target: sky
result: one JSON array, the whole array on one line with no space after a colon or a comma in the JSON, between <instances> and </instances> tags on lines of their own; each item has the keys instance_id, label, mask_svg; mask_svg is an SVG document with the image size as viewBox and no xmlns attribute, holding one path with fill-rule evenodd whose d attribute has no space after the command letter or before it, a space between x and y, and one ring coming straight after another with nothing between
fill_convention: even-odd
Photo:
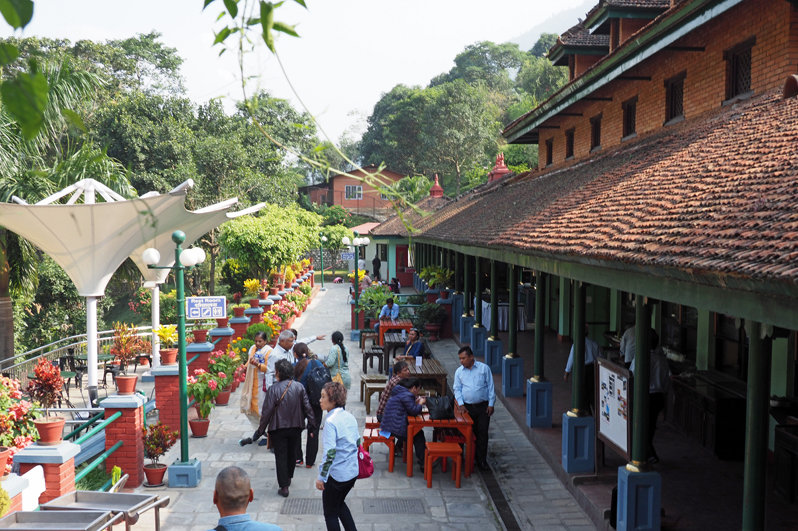
<instances>
[{"instance_id":1,"label":"sky","mask_svg":"<svg viewBox=\"0 0 798 531\"><path fill-rule=\"evenodd\" d=\"M494 0L489 2L468 0L306 0L308 10L289 0L277 12L275 19L294 25L301 38L278 35L277 50L287 75L287 80L277 60L260 41L253 52L245 55L247 91L266 90L276 97L287 99L299 110L305 105L331 140L335 141L346 131L356 138L365 129L365 120L381 96L398 84L425 86L435 76L450 69L455 56L469 44L481 41L505 42L538 24L557 12L580 4L583 0ZM223 4L218 0L202 12L203 0L36 0L33 20L24 31L17 31L15 35L100 41L125 38L155 30L163 34L161 41L176 49L185 60L181 70L189 98L199 103L219 96L229 111L243 96L236 54L231 49L219 58L220 46L212 47L214 35L224 24L215 22ZM10 26L2 25L0 35L6 37L12 35Z\"/></svg>"}]
</instances>

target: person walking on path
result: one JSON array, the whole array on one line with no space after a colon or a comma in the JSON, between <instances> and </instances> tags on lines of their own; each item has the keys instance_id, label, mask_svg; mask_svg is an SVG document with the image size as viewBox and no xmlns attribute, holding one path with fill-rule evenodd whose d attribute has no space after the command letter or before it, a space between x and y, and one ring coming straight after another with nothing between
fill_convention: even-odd
<instances>
[{"instance_id":1,"label":"person walking on path","mask_svg":"<svg viewBox=\"0 0 798 531\"><path fill-rule=\"evenodd\" d=\"M247 370L240 403L240 411L246 414L255 427L260 423L260 416L265 398L264 383L268 365L268 360L271 356L272 349L268 344L268 339L264 332L255 333L254 345L249 349Z\"/></svg>"},{"instance_id":2,"label":"person walking on path","mask_svg":"<svg viewBox=\"0 0 798 531\"><path fill-rule=\"evenodd\" d=\"M376 254L372 261L374 280L381 280L381 261L378 254Z\"/></svg>"},{"instance_id":3,"label":"person walking on path","mask_svg":"<svg viewBox=\"0 0 798 531\"><path fill-rule=\"evenodd\" d=\"M218 524L214 531L221 529L228 531L283 531L276 525L254 521L247 512L247 506L254 500L254 492L251 487L250 478L244 470L235 466L230 466L222 470L217 476L213 496L213 504L217 507L220 517Z\"/></svg>"},{"instance_id":4,"label":"person walking on path","mask_svg":"<svg viewBox=\"0 0 798 531\"><path fill-rule=\"evenodd\" d=\"M386 405L384 414L380 424L381 436L385 431L398 440L397 448L402 449L407 440L408 416L416 416L421 414L422 407L426 402L426 397L419 397L421 384L418 378L411 377L403 379L396 384ZM414 436L413 443L417 461L422 472L424 471L426 440L423 430L419 430Z\"/></svg>"},{"instance_id":5,"label":"person walking on path","mask_svg":"<svg viewBox=\"0 0 798 531\"><path fill-rule=\"evenodd\" d=\"M279 496L288 497L289 489L296 465L296 448L307 420L308 426L316 427L317 423L304 388L301 384L293 385L293 366L288 360L280 359L275 365L276 384L269 387L261 416L261 423L252 438L241 441L242 446L256 440L268 431L268 437L274 449Z\"/></svg>"},{"instance_id":6,"label":"person walking on path","mask_svg":"<svg viewBox=\"0 0 798 531\"><path fill-rule=\"evenodd\" d=\"M461 365L455 372L453 389L460 413L467 411L473 420L476 439L476 451L475 456L478 467L482 470L488 470L487 457L488 437L490 418L493 414L496 397L492 375L489 367L485 364L475 360L473 352L468 345L457 351Z\"/></svg>"},{"instance_id":7,"label":"person walking on path","mask_svg":"<svg viewBox=\"0 0 798 531\"><path fill-rule=\"evenodd\" d=\"M344 387L348 390L351 385L351 377L349 372L348 357L348 353L346 348L343 343L344 339L343 335L339 330L332 334L331 339L333 344L327 356L323 361L324 365L329 369L331 376L335 382L336 375L340 375Z\"/></svg>"},{"instance_id":8,"label":"person walking on path","mask_svg":"<svg viewBox=\"0 0 798 531\"><path fill-rule=\"evenodd\" d=\"M323 437L323 449L325 458L319 469L319 474L315 487L322 492L323 508L327 531L340 531L339 519L346 531L356 531L356 526L351 513L345 501L346 497L353 487L359 472L357 452L360 444L358 425L354 416L343 409L346 403L347 391L341 384L334 382L326 383L321 393L320 406L328 414Z\"/></svg>"},{"instance_id":9,"label":"person walking on path","mask_svg":"<svg viewBox=\"0 0 798 531\"><path fill-rule=\"evenodd\" d=\"M303 385L309 398L311 397L308 387L308 375L313 368L323 367L322 363L315 359L309 359L309 350L306 344L301 342L294 345L293 351L297 361L294 367L294 379ZM304 457L307 461L306 468L311 468L315 465L315 461L318 451L318 433L322 418L323 413L320 404L310 400L310 405L316 420L316 426L307 425L307 430L306 451ZM296 465L301 466L304 462L301 442L301 438L297 441L296 454Z\"/></svg>"},{"instance_id":10,"label":"person walking on path","mask_svg":"<svg viewBox=\"0 0 798 531\"><path fill-rule=\"evenodd\" d=\"M411 373L407 362L403 361L397 361L393 367L393 375L386 385L385 390L380 395L379 403L376 414L377 420L381 422L387 403L391 396L391 393L395 385L399 383L399 381L405 378L409 378Z\"/></svg>"}]
</instances>

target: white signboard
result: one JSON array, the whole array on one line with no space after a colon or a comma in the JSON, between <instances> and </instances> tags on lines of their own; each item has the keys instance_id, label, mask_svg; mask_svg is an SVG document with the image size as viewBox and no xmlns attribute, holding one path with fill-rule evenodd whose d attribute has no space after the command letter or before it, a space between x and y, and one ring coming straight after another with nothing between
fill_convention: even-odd
<instances>
[{"instance_id":1,"label":"white signboard","mask_svg":"<svg viewBox=\"0 0 798 531\"><path fill-rule=\"evenodd\" d=\"M226 299L222 296L217 297L188 297L186 300L186 315L187 319L215 319L227 317L226 308Z\"/></svg>"},{"instance_id":2,"label":"white signboard","mask_svg":"<svg viewBox=\"0 0 798 531\"><path fill-rule=\"evenodd\" d=\"M341 255L341 259L342 261L347 260L354 260L354 252L342 252Z\"/></svg>"},{"instance_id":3,"label":"white signboard","mask_svg":"<svg viewBox=\"0 0 798 531\"><path fill-rule=\"evenodd\" d=\"M598 431L601 438L615 446L623 454L630 454L630 440L631 410L630 399L632 395L631 382L628 371L604 360L599 360L598 371L597 399L598 411Z\"/></svg>"}]
</instances>

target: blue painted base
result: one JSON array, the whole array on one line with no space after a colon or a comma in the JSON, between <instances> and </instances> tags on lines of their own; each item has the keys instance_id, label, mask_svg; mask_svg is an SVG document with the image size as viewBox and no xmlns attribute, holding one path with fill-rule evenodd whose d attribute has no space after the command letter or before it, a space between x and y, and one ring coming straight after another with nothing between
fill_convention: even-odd
<instances>
[{"instance_id":1,"label":"blue painted base","mask_svg":"<svg viewBox=\"0 0 798 531\"><path fill-rule=\"evenodd\" d=\"M452 325L451 330L454 332L459 332L460 328L460 318L462 314L463 310L463 293L457 293L450 296L452 303Z\"/></svg>"},{"instance_id":2,"label":"blue painted base","mask_svg":"<svg viewBox=\"0 0 798 531\"><path fill-rule=\"evenodd\" d=\"M505 356L501 358L502 374L502 392L505 397L522 397L525 390L523 372L523 358L509 358Z\"/></svg>"},{"instance_id":3,"label":"blue painted base","mask_svg":"<svg viewBox=\"0 0 798 531\"><path fill-rule=\"evenodd\" d=\"M661 526L661 475L656 472L630 472L625 466L618 469L617 525L617 531L659 531Z\"/></svg>"},{"instance_id":4,"label":"blue painted base","mask_svg":"<svg viewBox=\"0 0 798 531\"><path fill-rule=\"evenodd\" d=\"M571 417L564 413L563 417L562 440L562 464L565 471L569 474L585 474L594 472L595 419L591 416L583 417Z\"/></svg>"},{"instance_id":5,"label":"blue painted base","mask_svg":"<svg viewBox=\"0 0 798 531\"><path fill-rule=\"evenodd\" d=\"M360 339L360 334L362 333L358 330L351 330L350 335L350 341L357 342L359 343Z\"/></svg>"},{"instance_id":6,"label":"blue painted base","mask_svg":"<svg viewBox=\"0 0 798 531\"><path fill-rule=\"evenodd\" d=\"M143 382L154 382L156 378L152 375L151 371L147 371L140 376L140 380Z\"/></svg>"},{"instance_id":7,"label":"blue painted base","mask_svg":"<svg viewBox=\"0 0 798 531\"><path fill-rule=\"evenodd\" d=\"M500 339L486 339L485 344L485 363L490 367L492 374L500 374L502 370L502 360L504 356L503 343Z\"/></svg>"},{"instance_id":8,"label":"blue painted base","mask_svg":"<svg viewBox=\"0 0 798 531\"><path fill-rule=\"evenodd\" d=\"M475 356L481 357L485 356L485 343L487 339L488 331L485 327L481 326L477 327L471 327L471 340L470 342L471 348Z\"/></svg>"},{"instance_id":9,"label":"blue painted base","mask_svg":"<svg viewBox=\"0 0 798 531\"><path fill-rule=\"evenodd\" d=\"M470 316L465 317L461 315L459 317L459 323L457 328L459 329L460 339L461 343L470 341L471 336L471 330L475 322L474 317Z\"/></svg>"},{"instance_id":10,"label":"blue painted base","mask_svg":"<svg viewBox=\"0 0 798 531\"><path fill-rule=\"evenodd\" d=\"M182 463L176 460L168 469L168 488L193 488L198 486L202 479L201 466L201 462L195 458L186 463Z\"/></svg>"},{"instance_id":11,"label":"blue painted base","mask_svg":"<svg viewBox=\"0 0 798 531\"><path fill-rule=\"evenodd\" d=\"M527 380L526 421L528 427L533 428L552 428L552 408L553 386L551 382L532 382Z\"/></svg>"}]
</instances>

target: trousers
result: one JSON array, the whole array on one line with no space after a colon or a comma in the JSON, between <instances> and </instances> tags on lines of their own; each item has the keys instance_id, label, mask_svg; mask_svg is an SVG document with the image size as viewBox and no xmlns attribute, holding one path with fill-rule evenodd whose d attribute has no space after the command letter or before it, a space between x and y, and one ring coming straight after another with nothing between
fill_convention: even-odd
<instances>
[{"instance_id":1,"label":"trousers","mask_svg":"<svg viewBox=\"0 0 798 531\"><path fill-rule=\"evenodd\" d=\"M293 477L296 464L296 448L301 439L302 428L288 428L273 430L267 434L271 440L275 455L275 461L278 486L281 488L290 486Z\"/></svg>"},{"instance_id":2,"label":"trousers","mask_svg":"<svg viewBox=\"0 0 798 531\"><path fill-rule=\"evenodd\" d=\"M322 496L323 508L327 531L340 531L339 519L343 525L344 531L356 531L356 525L349 509L345 502L346 497L355 484L356 478L341 483L330 476L327 480Z\"/></svg>"},{"instance_id":3,"label":"trousers","mask_svg":"<svg viewBox=\"0 0 798 531\"><path fill-rule=\"evenodd\" d=\"M477 463L485 463L487 458L487 452L489 432L490 417L487 412L488 402L484 401L476 404L464 404L473 421L473 429L476 437L475 458Z\"/></svg>"},{"instance_id":4,"label":"trousers","mask_svg":"<svg viewBox=\"0 0 798 531\"><path fill-rule=\"evenodd\" d=\"M419 430L414 436L413 442L415 455L418 463L423 466L425 460L426 440L423 430ZM407 436L396 436L396 440L400 443L396 446L401 449L407 441Z\"/></svg>"},{"instance_id":5,"label":"trousers","mask_svg":"<svg viewBox=\"0 0 798 531\"><path fill-rule=\"evenodd\" d=\"M296 447L296 461L305 461L307 465L314 465L317 456L319 441L318 442L319 432L319 428L316 426L315 430L308 426L307 431L306 451L303 460L303 454L302 450L301 437L298 439ZM320 425L322 417L323 412L319 404L310 404L315 418Z\"/></svg>"}]
</instances>

